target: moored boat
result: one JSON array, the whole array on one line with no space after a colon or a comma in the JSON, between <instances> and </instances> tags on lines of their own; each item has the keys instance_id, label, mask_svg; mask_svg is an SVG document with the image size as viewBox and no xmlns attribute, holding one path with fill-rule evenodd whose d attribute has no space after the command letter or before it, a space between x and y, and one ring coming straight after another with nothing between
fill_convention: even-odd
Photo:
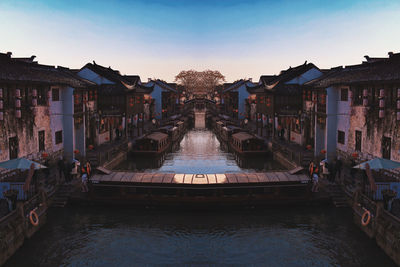
<instances>
[{"instance_id":1,"label":"moored boat","mask_svg":"<svg viewBox=\"0 0 400 267\"><path fill-rule=\"evenodd\" d=\"M265 145L263 140L251 134L244 132L237 132L239 133L232 134L232 137L230 142L229 143L231 148L237 153L242 156L249 156L264 155L268 153L268 149Z\"/></svg>"},{"instance_id":2,"label":"moored boat","mask_svg":"<svg viewBox=\"0 0 400 267\"><path fill-rule=\"evenodd\" d=\"M152 133L147 135L143 137L136 140L136 143L133 149L132 154L151 155L155 155L160 154L164 152L170 147L171 143L169 136L167 134L160 132L154 132Z\"/></svg>"}]
</instances>

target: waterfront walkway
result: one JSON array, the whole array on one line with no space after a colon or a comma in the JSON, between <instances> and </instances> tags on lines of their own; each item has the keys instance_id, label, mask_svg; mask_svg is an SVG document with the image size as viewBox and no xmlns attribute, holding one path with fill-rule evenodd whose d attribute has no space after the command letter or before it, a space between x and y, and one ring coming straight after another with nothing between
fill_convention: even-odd
<instances>
[{"instance_id":1,"label":"waterfront walkway","mask_svg":"<svg viewBox=\"0 0 400 267\"><path fill-rule=\"evenodd\" d=\"M281 184L285 183L306 184L309 182L309 178L303 174L291 174L288 172L277 172L255 173L237 173L215 174L185 174L163 173L145 173L123 172L113 172L109 174L97 174L92 177L91 180L93 184L104 183L149 183L172 184L201 185L212 184L238 184L261 183Z\"/></svg>"}]
</instances>

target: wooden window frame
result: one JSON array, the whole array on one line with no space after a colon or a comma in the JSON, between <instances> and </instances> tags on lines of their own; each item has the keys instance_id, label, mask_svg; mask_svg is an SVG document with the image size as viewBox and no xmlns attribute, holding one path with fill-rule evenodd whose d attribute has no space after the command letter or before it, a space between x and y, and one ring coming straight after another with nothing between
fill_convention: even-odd
<instances>
[{"instance_id":1,"label":"wooden window frame","mask_svg":"<svg viewBox=\"0 0 400 267\"><path fill-rule=\"evenodd\" d=\"M340 144L345 145L345 133L344 131L338 130L338 132L337 143Z\"/></svg>"},{"instance_id":2,"label":"wooden window frame","mask_svg":"<svg viewBox=\"0 0 400 267\"><path fill-rule=\"evenodd\" d=\"M63 131L61 130L57 131L55 133L55 143L56 145L64 143L63 142Z\"/></svg>"}]
</instances>

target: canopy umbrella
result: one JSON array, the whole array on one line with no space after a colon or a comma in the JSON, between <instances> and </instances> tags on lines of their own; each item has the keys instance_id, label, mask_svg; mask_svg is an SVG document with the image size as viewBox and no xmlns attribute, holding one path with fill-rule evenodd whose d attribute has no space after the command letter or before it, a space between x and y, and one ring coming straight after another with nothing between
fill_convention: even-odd
<instances>
[{"instance_id":1,"label":"canopy umbrella","mask_svg":"<svg viewBox=\"0 0 400 267\"><path fill-rule=\"evenodd\" d=\"M395 169L400 168L400 162L398 162L386 159L380 158L376 158L362 163L353 167L353 168L362 169L366 169L366 164L368 164L371 170L372 169L376 170L381 169Z\"/></svg>"},{"instance_id":2,"label":"canopy umbrella","mask_svg":"<svg viewBox=\"0 0 400 267\"><path fill-rule=\"evenodd\" d=\"M34 169L40 169L47 168L47 167L36 162L29 160L25 158L16 158L18 159L13 159L8 161L2 162L0 162L0 168L8 169L12 169L29 170L32 164L34 164Z\"/></svg>"}]
</instances>

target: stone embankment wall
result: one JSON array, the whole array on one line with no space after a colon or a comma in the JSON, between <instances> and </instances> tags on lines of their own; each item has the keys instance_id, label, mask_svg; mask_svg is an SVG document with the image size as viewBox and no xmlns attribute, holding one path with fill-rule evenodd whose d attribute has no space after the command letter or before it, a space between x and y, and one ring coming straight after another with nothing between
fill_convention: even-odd
<instances>
[{"instance_id":1,"label":"stone embankment wall","mask_svg":"<svg viewBox=\"0 0 400 267\"><path fill-rule=\"evenodd\" d=\"M373 238L381 249L398 265L400 265L400 218L393 215L384 209L382 203L377 204L364 196L356 193L355 201L353 205L354 215L354 222L359 228L371 238ZM361 218L366 209L373 214L369 224L364 227L361 223Z\"/></svg>"},{"instance_id":2,"label":"stone embankment wall","mask_svg":"<svg viewBox=\"0 0 400 267\"><path fill-rule=\"evenodd\" d=\"M7 215L1 218L0 219L0 266L4 264L23 244L26 238L29 238L40 229L41 226L45 224L47 212L47 205L43 195L37 195L30 200L24 203L18 203L17 208ZM33 226L29 221L27 214L36 207L36 212L39 218L39 226Z\"/></svg>"}]
</instances>

